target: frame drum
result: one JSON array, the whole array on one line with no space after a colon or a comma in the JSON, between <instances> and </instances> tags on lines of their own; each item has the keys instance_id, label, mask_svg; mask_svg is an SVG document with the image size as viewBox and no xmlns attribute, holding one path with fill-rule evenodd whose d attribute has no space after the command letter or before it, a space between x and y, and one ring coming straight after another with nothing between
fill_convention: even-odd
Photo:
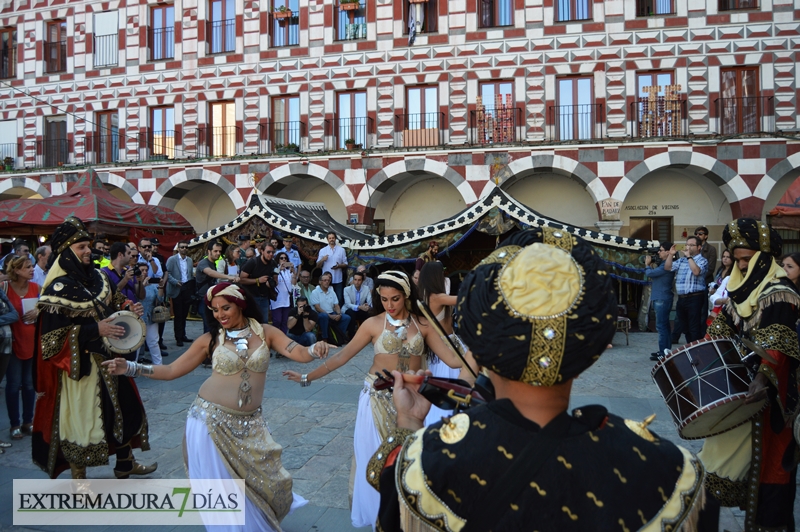
<instances>
[{"instance_id":1,"label":"frame drum","mask_svg":"<svg viewBox=\"0 0 800 532\"><path fill-rule=\"evenodd\" d=\"M109 352L116 354L125 355L134 352L142 346L144 342L146 334L146 325L134 312L128 311L119 311L112 314L108 317L113 318L111 324L122 327L126 330L120 338L111 338L103 337L103 341Z\"/></svg>"},{"instance_id":2,"label":"frame drum","mask_svg":"<svg viewBox=\"0 0 800 532\"><path fill-rule=\"evenodd\" d=\"M713 339L693 342L676 349L656 364L651 374L672 415L680 436L687 440L704 438L723 433L745 423L755 416L766 405L766 399L756 403L743 404L752 380L735 343L728 339Z\"/></svg>"}]
</instances>

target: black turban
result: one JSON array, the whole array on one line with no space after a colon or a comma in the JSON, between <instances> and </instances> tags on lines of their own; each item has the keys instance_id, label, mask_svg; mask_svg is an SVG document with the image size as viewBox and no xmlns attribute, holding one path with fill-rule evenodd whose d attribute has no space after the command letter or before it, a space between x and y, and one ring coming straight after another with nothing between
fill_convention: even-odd
<instances>
[{"instance_id":1,"label":"black turban","mask_svg":"<svg viewBox=\"0 0 800 532\"><path fill-rule=\"evenodd\" d=\"M91 241L91 238L83 222L78 217L70 216L56 228L50 240L51 247L53 251L53 256L59 255L72 245L78 242L85 241Z\"/></svg>"},{"instance_id":2,"label":"black turban","mask_svg":"<svg viewBox=\"0 0 800 532\"><path fill-rule=\"evenodd\" d=\"M95 274L93 265L83 265L69 247L76 243L86 241L91 241L91 237L82 221L78 217L70 216L56 228L50 240L51 247L53 251L48 262L48 269L52 269L57 260L62 270L72 279L91 289L100 289L96 286L102 286L102 283Z\"/></svg>"},{"instance_id":3,"label":"black turban","mask_svg":"<svg viewBox=\"0 0 800 532\"><path fill-rule=\"evenodd\" d=\"M537 227L514 234L470 272L461 284L458 297L459 333L479 364L506 378L537 386L551 386L574 378L595 362L611 340L616 329L617 304L612 281L601 259L586 241L565 231Z\"/></svg>"},{"instance_id":4,"label":"black turban","mask_svg":"<svg viewBox=\"0 0 800 532\"><path fill-rule=\"evenodd\" d=\"M738 248L760 251L778 258L782 255L782 238L779 233L766 223L752 218L740 218L730 222L723 231L723 241L726 247L731 253Z\"/></svg>"}]
</instances>

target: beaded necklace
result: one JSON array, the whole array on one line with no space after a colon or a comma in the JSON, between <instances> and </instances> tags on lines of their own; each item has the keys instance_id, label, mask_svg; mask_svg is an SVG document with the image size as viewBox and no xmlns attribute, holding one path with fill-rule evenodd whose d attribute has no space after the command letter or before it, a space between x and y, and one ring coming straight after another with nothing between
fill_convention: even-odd
<instances>
[{"instance_id":1,"label":"beaded necklace","mask_svg":"<svg viewBox=\"0 0 800 532\"><path fill-rule=\"evenodd\" d=\"M250 375L247 368L246 363L249 358L247 351L248 347L248 341L252 334L251 328L248 325L246 328L237 330L225 330L226 338L230 339L234 344L236 348L236 354L245 364L244 368L240 374L242 381L239 387L238 398L238 405L240 408L250 404L252 400L251 389L249 382Z\"/></svg>"}]
</instances>

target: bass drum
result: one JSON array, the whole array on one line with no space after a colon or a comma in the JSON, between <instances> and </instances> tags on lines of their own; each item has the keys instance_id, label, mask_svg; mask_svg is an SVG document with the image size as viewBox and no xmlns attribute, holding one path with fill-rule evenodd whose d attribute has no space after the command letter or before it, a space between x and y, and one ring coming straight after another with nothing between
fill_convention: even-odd
<instances>
[{"instance_id":1,"label":"bass drum","mask_svg":"<svg viewBox=\"0 0 800 532\"><path fill-rule=\"evenodd\" d=\"M669 409L679 433L684 440L699 439L723 433L749 421L766 405L766 399L755 403L745 404L751 378L736 345L729 339L699 340L675 349L654 367L651 374Z\"/></svg>"},{"instance_id":2,"label":"bass drum","mask_svg":"<svg viewBox=\"0 0 800 532\"><path fill-rule=\"evenodd\" d=\"M113 354L126 355L134 352L140 348L144 342L146 334L146 325L134 312L128 311L118 311L108 317L112 318L111 324L122 327L126 330L120 338L110 338L104 337L103 341L109 352Z\"/></svg>"}]
</instances>

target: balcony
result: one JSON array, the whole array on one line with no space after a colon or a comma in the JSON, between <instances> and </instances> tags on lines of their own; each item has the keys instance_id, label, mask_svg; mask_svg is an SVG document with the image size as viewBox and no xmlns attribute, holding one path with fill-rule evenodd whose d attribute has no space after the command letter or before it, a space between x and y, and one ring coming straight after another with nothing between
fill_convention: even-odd
<instances>
[{"instance_id":1,"label":"balcony","mask_svg":"<svg viewBox=\"0 0 800 532\"><path fill-rule=\"evenodd\" d=\"M17 61L16 44L13 44L9 47L0 49L0 79L8 79L16 77L16 65Z\"/></svg>"},{"instance_id":2,"label":"balcony","mask_svg":"<svg viewBox=\"0 0 800 532\"><path fill-rule=\"evenodd\" d=\"M337 40L354 40L367 38L366 9L366 4L364 0L358 2L352 2L343 4L339 4L337 23ZM358 4L358 8L350 8L354 4Z\"/></svg>"},{"instance_id":3,"label":"balcony","mask_svg":"<svg viewBox=\"0 0 800 532\"><path fill-rule=\"evenodd\" d=\"M124 148L126 138L120 139L119 132L107 132L105 133L99 133L87 134L84 139L84 164L91 164L114 163L120 161L120 140Z\"/></svg>"},{"instance_id":4,"label":"balcony","mask_svg":"<svg viewBox=\"0 0 800 532\"><path fill-rule=\"evenodd\" d=\"M150 131L139 134L139 161L145 161L172 160L176 158L176 145L177 139L175 130L165 130L161 131Z\"/></svg>"},{"instance_id":5,"label":"balcony","mask_svg":"<svg viewBox=\"0 0 800 532\"><path fill-rule=\"evenodd\" d=\"M328 149L335 150L342 150L346 149L346 140L354 140L355 144L367 147L368 145L369 136L375 133L373 118L367 117L355 117L351 118L347 118L325 119L325 134L329 138Z\"/></svg>"},{"instance_id":6,"label":"balcony","mask_svg":"<svg viewBox=\"0 0 800 532\"><path fill-rule=\"evenodd\" d=\"M117 34L94 36L94 68L100 68L109 67L118 65L119 48L118 45L119 39Z\"/></svg>"},{"instance_id":7,"label":"balcony","mask_svg":"<svg viewBox=\"0 0 800 532\"><path fill-rule=\"evenodd\" d=\"M241 128L234 126L214 127L206 126L204 127L199 127L195 130L196 134L196 157L200 158L221 157L231 157L242 153L242 135Z\"/></svg>"},{"instance_id":8,"label":"balcony","mask_svg":"<svg viewBox=\"0 0 800 532\"><path fill-rule=\"evenodd\" d=\"M45 73L54 73L65 72L67 69L66 63L67 55L67 45L66 41L60 41L56 42L44 42Z\"/></svg>"},{"instance_id":9,"label":"balcony","mask_svg":"<svg viewBox=\"0 0 800 532\"><path fill-rule=\"evenodd\" d=\"M557 22L572 22L592 19L592 4L587 0L556 0Z\"/></svg>"},{"instance_id":10,"label":"balcony","mask_svg":"<svg viewBox=\"0 0 800 532\"><path fill-rule=\"evenodd\" d=\"M4 158L10 157L16 161L19 152L20 144L16 143L4 143L0 145L0 163L6 159Z\"/></svg>"},{"instance_id":11,"label":"balcony","mask_svg":"<svg viewBox=\"0 0 800 532\"><path fill-rule=\"evenodd\" d=\"M719 0L718 7L718 11L722 12L725 11L741 10L754 9L759 9L759 4L758 0Z\"/></svg>"},{"instance_id":12,"label":"balcony","mask_svg":"<svg viewBox=\"0 0 800 532\"><path fill-rule=\"evenodd\" d=\"M259 153L300 153L302 145L302 138L306 137L306 123L299 121L286 121L282 122L265 122L259 125Z\"/></svg>"},{"instance_id":13,"label":"balcony","mask_svg":"<svg viewBox=\"0 0 800 532\"><path fill-rule=\"evenodd\" d=\"M688 124L686 108L686 99L668 96L659 96L654 99L641 96L638 101L631 103L631 112L632 126L631 137L636 138L681 137L688 135Z\"/></svg>"},{"instance_id":14,"label":"balcony","mask_svg":"<svg viewBox=\"0 0 800 532\"><path fill-rule=\"evenodd\" d=\"M553 125L553 141L581 141L602 139L603 107L599 104L581 104L579 105L553 106L549 107L549 123Z\"/></svg>"},{"instance_id":15,"label":"balcony","mask_svg":"<svg viewBox=\"0 0 800 532\"><path fill-rule=\"evenodd\" d=\"M717 131L722 135L753 134L775 131L774 110L774 101L772 96L762 96L758 97L722 98L715 100L717 115L718 127Z\"/></svg>"},{"instance_id":16,"label":"balcony","mask_svg":"<svg viewBox=\"0 0 800 532\"><path fill-rule=\"evenodd\" d=\"M288 11L275 11L272 15L273 20L272 43L272 47L277 47L294 46L299 45L299 13L294 12Z\"/></svg>"},{"instance_id":17,"label":"balcony","mask_svg":"<svg viewBox=\"0 0 800 532\"><path fill-rule=\"evenodd\" d=\"M149 28L149 38L150 60L154 61L172 59L174 58L174 27L168 27L166 28Z\"/></svg>"},{"instance_id":18,"label":"balcony","mask_svg":"<svg viewBox=\"0 0 800 532\"><path fill-rule=\"evenodd\" d=\"M235 19L228 19L224 20L211 22L209 35L210 53L213 54L231 52L235 51Z\"/></svg>"},{"instance_id":19,"label":"balcony","mask_svg":"<svg viewBox=\"0 0 800 532\"><path fill-rule=\"evenodd\" d=\"M513 25L513 11L514 7L511 0L478 0L479 18L480 28L490 28L508 26Z\"/></svg>"},{"instance_id":20,"label":"balcony","mask_svg":"<svg viewBox=\"0 0 800 532\"><path fill-rule=\"evenodd\" d=\"M55 168L70 163L71 144L69 140L65 139L44 139L42 140L25 142L24 153L25 166L32 168ZM32 166L30 161L33 161Z\"/></svg>"},{"instance_id":21,"label":"balcony","mask_svg":"<svg viewBox=\"0 0 800 532\"><path fill-rule=\"evenodd\" d=\"M445 132L446 126L444 113L438 112L434 113L402 114L395 115L394 121L395 127L395 137L394 146L399 147L432 147L445 145Z\"/></svg>"},{"instance_id":22,"label":"balcony","mask_svg":"<svg viewBox=\"0 0 800 532\"><path fill-rule=\"evenodd\" d=\"M637 0L637 17L659 16L666 15L671 15L676 13L675 4L675 0Z\"/></svg>"},{"instance_id":23,"label":"balcony","mask_svg":"<svg viewBox=\"0 0 800 532\"><path fill-rule=\"evenodd\" d=\"M470 111L470 143L474 145L481 145L517 142L522 138L522 134L517 130L523 126L522 110L511 106L509 99L509 104L501 104L494 107L485 107L479 103L476 110Z\"/></svg>"}]
</instances>

